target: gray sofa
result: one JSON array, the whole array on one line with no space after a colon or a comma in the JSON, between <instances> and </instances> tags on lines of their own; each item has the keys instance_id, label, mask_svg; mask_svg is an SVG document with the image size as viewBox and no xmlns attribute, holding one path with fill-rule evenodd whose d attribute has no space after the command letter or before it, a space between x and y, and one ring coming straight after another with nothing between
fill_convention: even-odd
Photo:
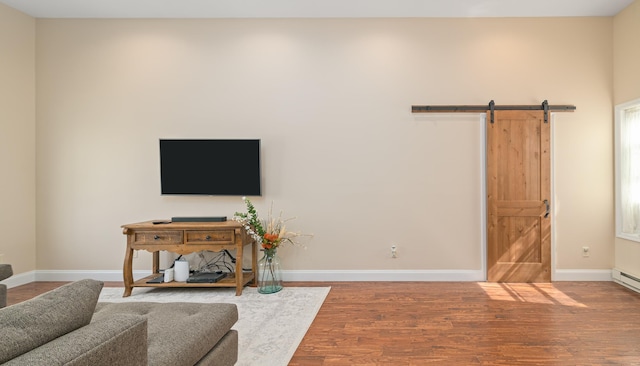
<instances>
[{"instance_id":1,"label":"gray sofa","mask_svg":"<svg viewBox=\"0 0 640 366\"><path fill-rule=\"evenodd\" d=\"M164 303L136 302L120 303L97 303L103 282L88 279L65 285L27 301L0 309L0 328L2 332L0 339L0 364L33 366L40 365L134 366L139 365L166 366L195 365L234 365L237 360L238 350L237 332L231 329L238 317L236 304Z\"/></svg>"},{"instance_id":2,"label":"gray sofa","mask_svg":"<svg viewBox=\"0 0 640 366\"><path fill-rule=\"evenodd\" d=\"M12 268L11 265L7 264L0 264L0 281L2 281L12 276L13 274ZM2 284L0 284L0 308L2 308L6 306L7 294L7 289L6 285Z\"/></svg>"}]
</instances>

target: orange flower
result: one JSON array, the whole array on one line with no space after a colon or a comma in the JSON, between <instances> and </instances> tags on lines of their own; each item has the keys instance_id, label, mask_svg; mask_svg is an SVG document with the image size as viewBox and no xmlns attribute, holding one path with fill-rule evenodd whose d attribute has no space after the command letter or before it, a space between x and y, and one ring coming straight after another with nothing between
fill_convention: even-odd
<instances>
[{"instance_id":1,"label":"orange flower","mask_svg":"<svg viewBox=\"0 0 640 366\"><path fill-rule=\"evenodd\" d=\"M265 249L272 249L273 245L270 243L263 243L262 246Z\"/></svg>"},{"instance_id":2,"label":"orange flower","mask_svg":"<svg viewBox=\"0 0 640 366\"><path fill-rule=\"evenodd\" d=\"M270 242L274 242L278 239L278 235L274 234L273 234L268 233L264 234L264 239Z\"/></svg>"}]
</instances>

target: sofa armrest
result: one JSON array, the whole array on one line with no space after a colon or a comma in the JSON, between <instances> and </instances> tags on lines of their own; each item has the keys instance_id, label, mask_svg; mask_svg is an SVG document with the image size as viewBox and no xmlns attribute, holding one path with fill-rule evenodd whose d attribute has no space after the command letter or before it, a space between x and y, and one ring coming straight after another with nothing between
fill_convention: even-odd
<instances>
[{"instance_id":1,"label":"sofa armrest","mask_svg":"<svg viewBox=\"0 0 640 366\"><path fill-rule=\"evenodd\" d=\"M0 264L0 281L2 281L12 276L13 274L12 268L11 265L7 264ZM2 308L6 306L7 289L6 285L2 284L0 284L0 308Z\"/></svg>"},{"instance_id":2,"label":"sofa armrest","mask_svg":"<svg viewBox=\"0 0 640 366\"><path fill-rule=\"evenodd\" d=\"M116 317L105 318L82 327L64 335L9 361L5 365L51 366L55 365L92 366L108 365L113 366L147 366L147 320L142 316L121 314Z\"/></svg>"},{"instance_id":3,"label":"sofa armrest","mask_svg":"<svg viewBox=\"0 0 640 366\"><path fill-rule=\"evenodd\" d=\"M7 289L6 285L0 283L0 308L2 308L6 307L7 301Z\"/></svg>"},{"instance_id":4,"label":"sofa armrest","mask_svg":"<svg viewBox=\"0 0 640 366\"><path fill-rule=\"evenodd\" d=\"M12 268L10 264L0 264L0 281L4 280L12 276L13 274Z\"/></svg>"}]
</instances>

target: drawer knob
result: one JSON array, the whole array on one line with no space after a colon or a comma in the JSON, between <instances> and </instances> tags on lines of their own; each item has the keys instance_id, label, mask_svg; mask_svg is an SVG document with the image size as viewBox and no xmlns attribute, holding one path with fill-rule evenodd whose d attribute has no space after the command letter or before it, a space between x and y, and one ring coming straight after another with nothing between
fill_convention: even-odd
<instances>
[{"instance_id":1,"label":"drawer knob","mask_svg":"<svg viewBox=\"0 0 640 366\"><path fill-rule=\"evenodd\" d=\"M153 239L156 240L160 239L161 238L157 235L154 235Z\"/></svg>"},{"instance_id":2,"label":"drawer knob","mask_svg":"<svg viewBox=\"0 0 640 366\"><path fill-rule=\"evenodd\" d=\"M209 235L208 235L204 238L207 240L211 240L211 236Z\"/></svg>"}]
</instances>

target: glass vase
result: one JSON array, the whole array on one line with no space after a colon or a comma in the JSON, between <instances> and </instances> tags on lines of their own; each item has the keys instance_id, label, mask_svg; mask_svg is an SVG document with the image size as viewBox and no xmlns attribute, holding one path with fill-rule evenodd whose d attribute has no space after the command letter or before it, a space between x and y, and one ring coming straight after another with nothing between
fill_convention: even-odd
<instances>
[{"instance_id":1,"label":"glass vase","mask_svg":"<svg viewBox=\"0 0 640 366\"><path fill-rule=\"evenodd\" d=\"M263 257L258 262L258 280L257 282L258 292L264 294L269 294L278 292L283 289L281 268L280 264L280 260L277 254L277 250L275 249L265 249Z\"/></svg>"}]
</instances>

